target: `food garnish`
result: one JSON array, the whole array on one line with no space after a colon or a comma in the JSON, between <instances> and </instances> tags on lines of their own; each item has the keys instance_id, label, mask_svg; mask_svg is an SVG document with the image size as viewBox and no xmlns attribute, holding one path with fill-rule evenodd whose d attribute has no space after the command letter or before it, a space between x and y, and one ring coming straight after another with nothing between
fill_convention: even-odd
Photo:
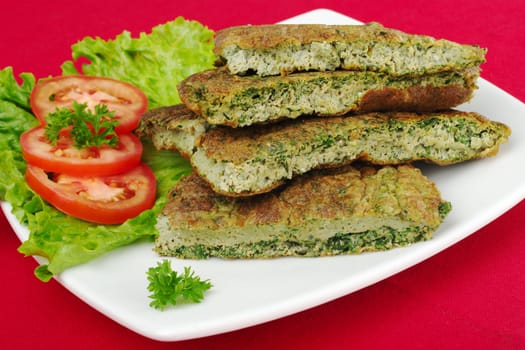
<instances>
[{"instance_id":1,"label":"food garnish","mask_svg":"<svg viewBox=\"0 0 525 350\"><path fill-rule=\"evenodd\" d=\"M30 188L61 212L79 219L99 224L120 224L153 206L156 198L156 181L153 173L146 164L140 164L143 148L139 139L130 132L129 127L134 127L147 104L144 94L130 84L106 78L68 76L45 79L43 83L37 83L31 94L31 105L36 116L42 124L23 133L20 138L23 156L28 163L25 174L26 180ZM117 132L122 120L128 124ZM45 113L52 106L56 107L54 112ZM110 107L100 102L109 103Z\"/></svg>"},{"instance_id":2,"label":"food garnish","mask_svg":"<svg viewBox=\"0 0 525 350\"><path fill-rule=\"evenodd\" d=\"M153 300L149 304L154 308L163 310L170 305L175 305L181 302L188 302L199 303L204 297L204 292L211 288L213 284L208 280L202 281L199 276L196 276L193 270L189 267L185 267L183 274L178 273L172 269L170 260L165 259L161 262L158 262L155 267L150 267L147 272L147 278L149 282L148 289L152 294L148 296Z\"/></svg>"},{"instance_id":3,"label":"food garnish","mask_svg":"<svg viewBox=\"0 0 525 350\"><path fill-rule=\"evenodd\" d=\"M23 155L26 161L47 171L83 176L92 175L111 175L128 171L140 164L143 147L139 139L132 134L120 134L115 148L104 144L98 147L88 147L79 149L75 146L72 138L67 130L59 138L56 145L51 144L45 137L45 131L43 126L38 126L23 133L20 139Z\"/></svg>"},{"instance_id":4,"label":"food garnish","mask_svg":"<svg viewBox=\"0 0 525 350\"><path fill-rule=\"evenodd\" d=\"M58 109L54 112L48 114L46 118L45 135L47 139L52 145L56 145L64 129L72 128L67 132L72 139L75 147L80 149L90 147L100 147L104 144L115 148L118 144L118 136L114 128L120 123L115 117L115 112L108 109L107 105L101 104L95 105L93 110L87 108L87 103L81 104L74 100L70 108L66 107Z\"/></svg>"},{"instance_id":5,"label":"food garnish","mask_svg":"<svg viewBox=\"0 0 525 350\"><path fill-rule=\"evenodd\" d=\"M20 84L11 67L4 67L0 72L0 154L3 162L0 172L0 197L11 204L13 213L19 221L27 227L30 233L29 237L18 249L23 255L44 257L48 262L36 267L35 274L41 281L46 281L68 268L91 260L105 253L130 244L140 239L152 239L157 233L155 228L156 216L165 202L165 194L179 178L192 170L189 163L181 157L168 152L156 152L150 144L144 144L142 158L154 171L157 183L157 195L154 207L119 225L102 225L76 219L57 210L31 191L25 180L26 163L23 158L20 143L20 135L40 123L31 112L30 95L35 85L35 76L30 73L20 73ZM128 32L124 32L112 40L86 38L72 47L74 59L90 56L90 63L77 68L72 60L63 65L63 74L75 74L105 76L127 81L140 88L148 97L148 105L159 106L177 102L176 84L191 73L212 67L215 56L212 51L213 32L195 21L188 21L180 17L175 20L156 26L151 33L143 33L136 39ZM162 71L164 75L155 74L161 65L170 72ZM142 51L129 54L134 47L140 47ZM182 37L186 40L175 40Z\"/></svg>"},{"instance_id":6,"label":"food garnish","mask_svg":"<svg viewBox=\"0 0 525 350\"><path fill-rule=\"evenodd\" d=\"M155 177L147 165L141 164L130 171L123 173L105 176L78 176L56 173L47 173L42 169L29 164L26 171L26 180L31 188L44 199L59 210L71 216L90 222L102 224L120 224L131 218L135 217L144 211L151 208L154 204L156 196Z\"/></svg>"}]
</instances>

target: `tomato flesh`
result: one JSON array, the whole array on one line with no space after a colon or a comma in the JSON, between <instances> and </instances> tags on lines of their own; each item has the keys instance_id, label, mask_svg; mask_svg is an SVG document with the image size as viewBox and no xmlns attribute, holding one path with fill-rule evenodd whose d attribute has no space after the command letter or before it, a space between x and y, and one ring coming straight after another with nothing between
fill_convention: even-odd
<instances>
[{"instance_id":1,"label":"tomato flesh","mask_svg":"<svg viewBox=\"0 0 525 350\"><path fill-rule=\"evenodd\" d=\"M98 147L93 147L82 149L78 149L74 147L73 142L67 135L61 135L56 145L49 143L45 137L45 128L41 125L22 133L20 140L23 155L28 163L52 172L86 176L91 175L110 175L125 172L140 164L143 147L139 139L131 133L119 135L119 143L116 148L105 145Z\"/></svg>"},{"instance_id":2,"label":"tomato flesh","mask_svg":"<svg viewBox=\"0 0 525 350\"><path fill-rule=\"evenodd\" d=\"M106 104L109 110L115 112L115 116L120 122L116 129L117 134L128 132L136 128L142 115L147 109L147 98L143 92L132 84L109 78L77 75L75 76L62 76L39 80L32 91L30 98L31 108L42 124L46 123L45 117L50 113L55 112L57 108L71 107L73 100L81 104L86 103L89 109L93 109L96 104Z\"/></svg>"},{"instance_id":3,"label":"tomato flesh","mask_svg":"<svg viewBox=\"0 0 525 350\"><path fill-rule=\"evenodd\" d=\"M119 224L137 215L153 206L156 198L156 181L153 173L147 165L141 163L130 171L121 174L108 176L75 176L56 173L49 173L38 167L28 164L26 172L26 181L35 192L56 208L68 215L87 221L99 224Z\"/></svg>"}]
</instances>

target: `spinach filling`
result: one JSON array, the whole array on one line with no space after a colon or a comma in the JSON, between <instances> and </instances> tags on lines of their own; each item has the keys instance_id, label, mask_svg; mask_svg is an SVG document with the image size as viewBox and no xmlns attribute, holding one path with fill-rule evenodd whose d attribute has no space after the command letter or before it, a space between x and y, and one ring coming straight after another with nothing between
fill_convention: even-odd
<instances>
[{"instance_id":1,"label":"spinach filling","mask_svg":"<svg viewBox=\"0 0 525 350\"><path fill-rule=\"evenodd\" d=\"M178 246L167 253L176 257L188 259L207 259L211 257L219 257L229 259L271 257L290 255L310 257L326 256L388 250L393 248L406 246L416 242L427 240L432 237L431 233L434 229L427 226L413 226L398 230L388 227L383 227L376 230L370 230L358 233L338 233L326 240L321 240L313 237L305 240L295 240L274 238L253 243L241 243L229 245L209 245L197 244L189 246ZM448 212L450 205L443 205L442 212Z\"/></svg>"}]
</instances>

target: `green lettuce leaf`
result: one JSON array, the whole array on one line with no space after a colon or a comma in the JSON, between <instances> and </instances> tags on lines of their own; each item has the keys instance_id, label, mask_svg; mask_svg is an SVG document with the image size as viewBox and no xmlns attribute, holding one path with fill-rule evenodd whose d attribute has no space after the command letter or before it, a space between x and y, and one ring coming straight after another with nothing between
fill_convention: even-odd
<instances>
[{"instance_id":1,"label":"green lettuce leaf","mask_svg":"<svg viewBox=\"0 0 525 350\"><path fill-rule=\"evenodd\" d=\"M29 73L23 73L19 75L23 83L20 86L14 76L12 67L6 67L0 71L0 100L10 102L19 107L27 111L31 110L28 97L35 84L35 78L33 74Z\"/></svg>"},{"instance_id":2,"label":"green lettuce leaf","mask_svg":"<svg viewBox=\"0 0 525 350\"><path fill-rule=\"evenodd\" d=\"M215 56L212 51L214 32L208 29L196 21L188 21L180 16L173 21L154 27L149 34L143 33L137 38L133 38L129 32L125 31L112 40L87 37L72 46L73 56L73 61L67 61L62 66L63 74L76 74L80 72L87 75L94 75L111 77L131 83L138 87L147 95L150 108L172 105L180 102L176 86L181 80L194 73L213 67ZM75 66L87 59L88 63L81 64L80 69Z\"/></svg>"},{"instance_id":3,"label":"green lettuce leaf","mask_svg":"<svg viewBox=\"0 0 525 350\"><path fill-rule=\"evenodd\" d=\"M120 225L97 225L67 216L49 205L31 190L24 179L26 165L22 157L19 141L20 134L38 124L37 120L30 112L29 96L36 80L31 73L21 73L21 85L17 81L10 66L0 71L0 156L3 161L0 171L0 198L11 203L13 212L20 222L26 225L30 232L29 238L19 246L19 251L27 256L41 256L48 262L36 268L35 274L41 281L47 281L67 268L86 262L115 249L143 239L151 240L158 234L155 228L156 218L166 201L166 196L171 187L183 176L191 172L191 165L177 153L165 151L156 151L150 143L144 143L143 159L152 169L157 179L157 200L153 208ZM81 74L107 76L130 82L143 90L148 97L150 108L178 103L179 99L176 89L178 82L195 72L210 68L214 60L212 49L212 32L198 23L179 19L154 27L151 34L142 34L134 40L128 32L124 32L112 40L86 38L72 47L74 59L87 58L91 61L83 65ZM64 74L77 74L74 61L67 61L62 66Z\"/></svg>"},{"instance_id":4,"label":"green lettuce leaf","mask_svg":"<svg viewBox=\"0 0 525 350\"><path fill-rule=\"evenodd\" d=\"M191 173L192 169L191 164L185 159L177 153L165 150L160 151L156 150L152 144L146 140L142 140L143 146L143 151L142 160L154 171L157 182L157 192L162 194L163 198L178 181L183 176Z\"/></svg>"},{"instance_id":5,"label":"green lettuce leaf","mask_svg":"<svg viewBox=\"0 0 525 350\"><path fill-rule=\"evenodd\" d=\"M29 104L29 96L34 80L31 75L25 74L24 86L19 86L9 67L0 71L0 86L8 88L0 92L0 156L3 161L0 170L0 197L10 203L14 214L20 222L26 225L30 232L29 238L19 248L20 253L30 256L40 256L48 259L48 264L41 265L35 271L36 276L45 282L54 275L69 267L88 261L102 254L145 237L154 237L156 233L155 229L156 215L161 207L161 203L156 204L154 208L145 212L121 225L96 225L67 216L50 206L31 190L25 181L24 175L26 164L22 156L19 141L20 134L38 124L37 119L25 109ZM175 168L173 178L180 173ZM159 192L159 197L166 194ZM151 158L155 158L154 153Z\"/></svg>"},{"instance_id":6,"label":"green lettuce leaf","mask_svg":"<svg viewBox=\"0 0 525 350\"><path fill-rule=\"evenodd\" d=\"M148 210L120 225L97 225L88 223L63 214L41 201L41 209L32 214L28 214L28 221L27 225L30 231L30 238L22 243L18 250L27 256L36 255L46 258L49 262L40 266L35 270L36 277L46 282L54 275L63 271L68 268L91 260L96 257L120 247L135 242L140 239L145 239L156 236L155 227L157 207L152 210Z\"/></svg>"},{"instance_id":7,"label":"green lettuce leaf","mask_svg":"<svg viewBox=\"0 0 525 350\"><path fill-rule=\"evenodd\" d=\"M24 174L26 166L22 156L19 140L20 136L24 131L38 125L38 120L28 111L29 107L29 96L35 82L34 76L29 73L21 73L22 83L23 84L19 85L13 73L12 67L6 67L0 71L0 159L2 159L2 165L0 168L0 198L8 200L16 207L22 207L26 201L27 197L31 197L27 186L24 179ZM24 218L21 215L19 219Z\"/></svg>"}]
</instances>

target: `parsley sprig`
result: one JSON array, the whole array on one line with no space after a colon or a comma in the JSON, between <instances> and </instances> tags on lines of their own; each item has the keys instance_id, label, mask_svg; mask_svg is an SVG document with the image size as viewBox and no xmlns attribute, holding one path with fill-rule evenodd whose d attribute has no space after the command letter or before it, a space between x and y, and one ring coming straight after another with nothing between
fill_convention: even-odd
<instances>
[{"instance_id":1,"label":"parsley sprig","mask_svg":"<svg viewBox=\"0 0 525 350\"><path fill-rule=\"evenodd\" d=\"M157 309L163 310L169 305L175 305L181 301L186 301L198 303L204 298L204 292L212 287L212 285L209 280L201 281L200 277L196 276L190 267L184 267L184 274L179 274L171 268L171 262L166 259L161 262L157 262L157 266L149 268L147 272L147 278L149 282L148 290L153 293L149 296L152 300L149 305Z\"/></svg>"},{"instance_id":2,"label":"parsley sprig","mask_svg":"<svg viewBox=\"0 0 525 350\"><path fill-rule=\"evenodd\" d=\"M100 147L103 145L114 147L118 145L118 136L115 129L119 122L114 116L114 111L109 111L107 105L101 104L94 106L94 111L88 109L86 103L83 104L73 101L71 107L58 108L55 112L47 114L46 120L45 135L49 142L55 145L59 140L62 130L72 126L70 133L74 142L74 146L80 149L91 147Z\"/></svg>"}]
</instances>

